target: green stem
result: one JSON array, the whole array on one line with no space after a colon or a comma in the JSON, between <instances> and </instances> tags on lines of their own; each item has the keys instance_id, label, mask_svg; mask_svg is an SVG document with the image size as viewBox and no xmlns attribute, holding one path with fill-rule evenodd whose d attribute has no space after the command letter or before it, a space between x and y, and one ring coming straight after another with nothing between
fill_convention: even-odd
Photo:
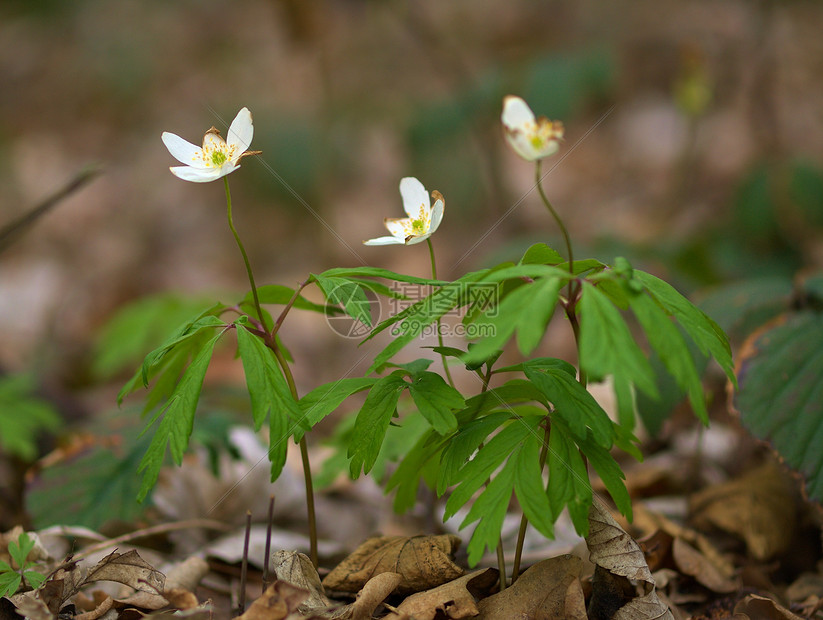
<instances>
[{"instance_id":1,"label":"green stem","mask_svg":"<svg viewBox=\"0 0 823 620\"><path fill-rule=\"evenodd\" d=\"M435 256L432 242L430 237L426 239L429 248L431 263L432 279L437 281L437 273ZM443 365L445 374L451 387L455 388L454 382L447 364L446 356L441 353L440 355ZM439 347L443 348L444 344L441 332L441 319L437 318L437 334Z\"/></svg>"},{"instance_id":2,"label":"green stem","mask_svg":"<svg viewBox=\"0 0 823 620\"><path fill-rule=\"evenodd\" d=\"M234 225L232 213L232 203L228 180L228 176L224 176L224 181L227 204L227 215L228 223L243 258L252 292L255 307L260 321L265 331L267 328L259 299L252 270L248 256L244 246Z\"/></svg>"},{"instance_id":3,"label":"green stem","mask_svg":"<svg viewBox=\"0 0 823 620\"><path fill-rule=\"evenodd\" d=\"M286 360L277 344L273 331L269 333L262 310L250 262L244 246L234 225L232 213L232 204L228 178L224 177L225 188L227 203L227 215L228 223L243 258L252 292L255 308L264 333L263 339L267 347L272 350L283 372L292 395L296 402L299 398L293 376ZM307 444L304 434L299 443L303 465L306 489L307 517L309 526L310 546L310 556L314 566L318 567L317 534L313 486ZM283 312L278 320L277 329L281 325L285 315L300 293L298 289L289 305Z\"/></svg>"},{"instance_id":4,"label":"green stem","mask_svg":"<svg viewBox=\"0 0 823 620\"><path fill-rule=\"evenodd\" d=\"M566 245L569 263L569 269L570 273L574 278L574 261L572 245L568 232L562 220L549 201L542 187L541 160L537 160L536 165L536 185L540 196L545 205L548 209L560 229Z\"/></svg>"}]
</instances>

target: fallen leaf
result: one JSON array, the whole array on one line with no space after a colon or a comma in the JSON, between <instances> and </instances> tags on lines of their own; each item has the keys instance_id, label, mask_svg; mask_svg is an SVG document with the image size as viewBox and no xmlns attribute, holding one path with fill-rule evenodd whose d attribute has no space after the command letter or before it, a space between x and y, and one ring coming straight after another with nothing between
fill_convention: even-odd
<instances>
[{"instance_id":1,"label":"fallen leaf","mask_svg":"<svg viewBox=\"0 0 823 620\"><path fill-rule=\"evenodd\" d=\"M81 585L97 581L112 581L124 584L138 591L157 594L163 591L165 584L165 576L141 558L136 550L131 550L123 554L114 551L103 559L94 567L90 570Z\"/></svg>"},{"instance_id":2,"label":"fallen leaf","mask_svg":"<svg viewBox=\"0 0 823 620\"><path fill-rule=\"evenodd\" d=\"M375 537L368 539L326 576L322 583L327 589L349 592L358 592L373 576L386 572L399 573L403 578L396 591L401 594L424 591L450 581L462 575L464 571L454 563L451 558L461 542L456 535L441 535L439 536L416 536L412 537L394 536Z\"/></svg>"},{"instance_id":3,"label":"fallen leaf","mask_svg":"<svg viewBox=\"0 0 823 620\"><path fill-rule=\"evenodd\" d=\"M741 538L745 543L752 557L760 561L764 561L788 549L795 527L797 509L792 481L777 463L770 461L740 478L704 489L690 497L691 520L694 526L701 529L716 528Z\"/></svg>"},{"instance_id":4,"label":"fallen leaf","mask_svg":"<svg viewBox=\"0 0 823 620\"><path fill-rule=\"evenodd\" d=\"M795 614L780 605L771 599L753 594L749 594L735 605L733 618L740 620L804 620L802 617Z\"/></svg>"},{"instance_id":5,"label":"fallen leaf","mask_svg":"<svg viewBox=\"0 0 823 620\"><path fill-rule=\"evenodd\" d=\"M25 616L29 620L54 620L58 615L52 612L43 600L39 596L39 591L36 590L12 596L10 600L14 605L21 616Z\"/></svg>"},{"instance_id":6,"label":"fallen leaf","mask_svg":"<svg viewBox=\"0 0 823 620\"><path fill-rule=\"evenodd\" d=\"M452 581L427 591L419 592L408 597L397 608L384 618L397 620L411 617L415 620L432 620L436 617L445 617L451 619L465 618L477 616L479 612L475 594L480 595L484 594L487 589L498 580L498 570L487 568L470 573Z\"/></svg>"},{"instance_id":7,"label":"fallen leaf","mask_svg":"<svg viewBox=\"0 0 823 620\"><path fill-rule=\"evenodd\" d=\"M527 618L540 619L563 618L571 620L586 620L585 603L579 577L583 562L580 558L572 555L564 555L544 560L532 566L522 574L512 586L479 602L478 606L482 620L509 620L513 618Z\"/></svg>"},{"instance_id":8,"label":"fallen leaf","mask_svg":"<svg viewBox=\"0 0 823 620\"><path fill-rule=\"evenodd\" d=\"M74 620L96 620L108 612L113 607L114 601L110 596L106 596L95 609L79 614L74 617Z\"/></svg>"},{"instance_id":9,"label":"fallen leaf","mask_svg":"<svg viewBox=\"0 0 823 620\"><path fill-rule=\"evenodd\" d=\"M195 608L199 606L199 603L195 594L187 589L181 588L171 588L164 591L163 596L171 607L179 610L183 610Z\"/></svg>"},{"instance_id":10,"label":"fallen leaf","mask_svg":"<svg viewBox=\"0 0 823 620\"><path fill-rule=\"evenodd\" d=\"M369 580L358 594L355 602L336 611L330 616L335 620L369 620L377 608L395 589L403 579L398 573L382 573Z\"/></svg>"},{"instance_id":11,"label":"fallen leaf","mask_svg":"<svg viewBox=\"0 0 823 620\"><path fill-rule=\"evenodd\" d=\"M283 620L297 610L298 606L308 598L309 593L286 582L278 580L267 588L263 595L254 601L244 613L234 619L236 620Z\"/></svg>"},{"instance_id":12,"label":"fallen leaf","mask_svg":"<svg viewBox=\"0 0 823 620\"><path fill-rule=\"evenodd\" d=\"M166 574L165 587L166 590L179 589L194 591L209 571L209 566L207 561L201 557L197 556L191 556L184 561L177 564L168 570Z\"/></svg>"},{"instance_id":13,"label":"fallen leaf","mask_svg":"<svg viewBox=\"0 0 823 620\"><path fill-rule=\"evenodd\" d=\"M740 579L726 578L716 566L705 556L693 547L681 539L675 539L672 545L672 553L676 566L681 572L694 578L697 582L715 592L720 593L730 593L740 588Z\"/></svg>"},{"instance_id":14,"label":"fallen leaf","mask_svg":"<svg viewBox=\"0 0 823 620\"><path fill-rule=\"evenodd\" d=\"M594 501L589 510L589 534L586 540L590 553L590 561L596 564L595 575L592 582L592 595L589 606L589 616L591 620L633 620L662 618L668 620L674 620L672 613L657 597L654 581L639 545L619 525L615 520L601 505L600 501ZM640 593L632 595L632 581L640 582Z\"/></svg>"},{"instance_id":15,"label":"fallen leaf","mask_svg":"<svg viewBox=\"0 0 823 620\"><path fill-rule=\"evenodd\" d=\"M333 604L325 595L324 589L316 569L309 558L304 554L292 551L279 550L271 554L271 567L278 579L308 592L308 598L297 607L300 613L306 614L312 611L329 608Z\"/></svg>"}]
</instances>

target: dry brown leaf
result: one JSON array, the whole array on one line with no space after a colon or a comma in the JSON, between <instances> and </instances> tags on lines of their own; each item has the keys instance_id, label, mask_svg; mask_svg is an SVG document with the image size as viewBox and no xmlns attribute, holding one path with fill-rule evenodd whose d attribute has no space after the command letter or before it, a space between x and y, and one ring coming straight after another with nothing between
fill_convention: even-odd
<instances>
[{"instance_id":1,"label":"dry brown leaf","mask_svg":"<svg viewBox=\"0 0 823 620\"><path fill-rule=\"evenodd\" d=\"M194 591L209 571L209 566L207 561L201 557L197 556L191 556L184 561L177 564L167 571L165 585L166 590L179 589Z\"/></svg>"},{"instance_id":2,"label":"dry brown leaf","mask_svg":"<svg viewBox=\"0 0 823 620\"><path fill-rule=\"evenodd\" d=\"M46 603L39 597L39 591L36 590L12 596L10 600L14 605L20 614L25 616L28 620L54 620L57 616L56 612L52 613Z\"/></svg>"},{"instance_id":3,"label":"dry brown leaf","mask_svg":"<svg viewBox=\"0 0 823 620\"><path fill-rule=\"evenodd\" d=\"M804 620L802 617L795 614L768 598L752 594L749 594L735 605L733 618L740 620Z\"/></svg>"},{"instance_id":4,"label":"dry brown leaf","mask_svg":"<svg viewBox=\"0 0 823 620\"><path fill-rule=\"evenodd\" d=\"M602 507L600 502L594 501L589 510L589 535L586 540L590 553L590 561L596 564L595 577L592 583L593 590L589 608L590 619L607 618L617 620L662 619L673 620L673 615L657 596L652 576L639 545L624 531L610 514ZM640 595L631 595L632 581L642 582Z\"/></svg>"},{"instance_id":5,"label":"dry brown leaf","mask_svg":"<svg viewBox=\"0 0 823 620\"><path fill-rule=\"evenodd\" d=\"M585 620L587 616L579 577L583 561L574 555L563 555L553 558L544 560L532 566L522 574L512 586L494 595L480 601L478 605L482 620L508 620L512 618L562 618Z\"/></svg>"},{"instance_id":6,"label":"dry brown leaf","mask_svg":"<svg viewBox=\"0 0 823 620\"><path fill-rule=\"evenodd\" d=\"M788 549L794 530L797 508L791 480L778 464L770 461L742 477L723 484L712 486L693 495L690 499L690 509L694 526L703 529L716 528L742 538L754 559L764 561Z\"/></svg>"},{"instance_id":7,"label":"dry brown leaf","mask_svg":"<svg viewBox=\"0 0 823 620\"><path fill-rule=\"evenodd\" d=\"M478 616L479 611L475 598L485 592L498 578L498 570L487 568L470 573L443 585L424 592L419 592L406 598L396 610L384 618L398 620L411 617L415 620L433 620L435 616L456 619Z\"/></svg>"},{"instance_id":8,"label":"dry brown leaf","mask_svg":"<svg viewBox=\"0 0 823 620\"><path fill-rule=\"evenodd\" d=\"M305 590L296 587L289 583L278 580L268 587L262 596L254 601L244 613L234 619L237 620L284 620L293 612L297 610L298 606L308 598L309 593Z\"/></svg>"},{"instance_id":9,"label":"dry brown leaf","mask_svg":"<svg viewBox=\"0 0 823 620\"><path fill-rule=\"evenodd\" d=\"M394 572L400 574L403 579L397 589L400 594L424 591L450 581L462 575L464 571L454 563L451 558L459 545L461 540L452 534L439 536L416 536L412 537L396 536L373 537L367 540L326 576L322 583L327 589L349 592L358 592L370 578L385 572Z\"/></svg>"},{"instance_id":10,"label":"dry brown leaf","mask_svg":"<svg viewBox=\"0 0 823 620\"><path fill-rule=\"evenodd\" d=\"M199 603L195 594L187 589L181 588L171 588L164 591L163 596L171 607L179 610L183 610L195 608L199 606Z\"/></svg>"},{"instance_id":11,"label":"dry brown leaf","mask_svg":"<svg viewBox=\"0 0 823 620\"><path fill-rule=\"evenodd\" d=\"M368 620L377 608L395 589L402 579L398 573L381 573L370 580L358 594L355 602L335 611L330 617L335 620Z\"/></svg>"},{"instance_id":12,"label":"dry brown leaf","mask_svg":"<svg viewBox=\"0 0 823 620\"><path fill-rule=\"evenodd\" d=\"M74 620L96 620L108 612L113 607L114 601L110 596L106 596L97 606L95 609L76 615Z\"/></svg>"},{"instance_id":13,"label":"dry brown leaf","mask_svg":"<svg viewBox=\"0 0 823 620\"><path fill-rule=\"evenodd\" d=\"M317 571L309 558L304 554L292 551L281 550L271 553L271 567L277 578L281 581L287 582L308 592L308 598L300 604L298 610L305 614L315 610L325 609L333 605L326 596Z\"/></svg>"},{"instance_id":14,"label":"dry brown leaf","mask_svg":"<svg viewBox=\"0 0 823 620\"><path fill-rule=\"evenodd\" d=\"M735 578L726 578L712 561L682 539L675 539L672 545L672 553L676 566L681 572L694 578L697 582L715 592L720 593L730 593L740 588L740 580Z\"/></svg>"},{"instance_id":15,"label":"dry brown leaf","mask_svg":"<svg viewBox=\"0 0 823 620\"><path fill-rule=\"evenodd\" d=\"M165 584L165 576L141 558L136 550L131 550L123 554L114 551L103 559L94 567L88 573L82 585L97 581L112 581L124 584L138 591L157 594L163 591Z\"/></svg>"}]
</instances>

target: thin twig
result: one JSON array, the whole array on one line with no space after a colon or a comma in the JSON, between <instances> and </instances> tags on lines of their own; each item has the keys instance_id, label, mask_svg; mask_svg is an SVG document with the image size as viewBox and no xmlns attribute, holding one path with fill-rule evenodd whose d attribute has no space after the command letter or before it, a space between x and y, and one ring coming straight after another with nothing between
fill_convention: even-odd
<instances>
[{"instance_id":1,"label":"thin twig","mask_svg":"<svg viewBox=\"0 0 823 620\"><path fill-rule=\"evenodd\" d=\"M243 614L245 610L246 586L248 566L248 558L251 524L251 512L247 510L246 515L246 521L244 541L241 567L240 586L238 597L238 604L237 615Z\"/></svg>"},{"instance_id":2,"label":"thin twig","mask_svg":"<svg viewBox=\"0 0 823 620\"><path fill-rule=\"evenodd\" d=\"M271 536L273 525L274 494L270 496L267 519L267 525L263 564L262 589L264 594L269 584L270 549L271 545Z\"/></svg>"}]
</instances>

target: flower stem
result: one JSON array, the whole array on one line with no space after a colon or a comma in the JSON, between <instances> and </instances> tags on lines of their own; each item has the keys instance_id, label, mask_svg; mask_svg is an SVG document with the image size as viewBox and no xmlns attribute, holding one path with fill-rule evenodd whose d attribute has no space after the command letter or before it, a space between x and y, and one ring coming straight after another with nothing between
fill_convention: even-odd
<instances>
[{"instance_id":1,"label":"flower stem","mask_svg":"<svg viewBox=\"0 0 823 620\"><path fill-rule=\"evenodd\" d=\"M437 281L437 273L435 256L432 242L430 237L426 239L429 248L431 263L432 279ZM447 364L446 356L442 353L440 355L443 365L445 374L451 387L454 389L455 385ZM443 347L444 343L441 331L441 319L437 318L437 334L439 347Z\"/></svg>"},{"instance_id":2,"label":"flower stem","mask_svg":"<svg viewBox=\"0 0 823 620\"><path fill-rule=\"evenodd\" d=\"M228 223L243 258L252 292L255 307L260 321L265 331L267 328L259 299L252 270L248 256L244 246L234 225L232 213L232 202L227 175L224 180L227 203L227 215Z\"/></svg>"},{"instance_id":3,"label":"flower stem","mask_svg":"<svg viewBox=\"0 0 823 620\"><path fill-rule=\"evenodd\" d=\"M234 225L232 213L232 204L228 178L224 177L225 188L227 203L227 217L229 225L243 258L252 292L255 308L264 333L263 339L267 347L272 350L283 372L292 395L295 401L299 400L295 382L287 361L278 345L273 331L269 333L262 310L250 262L244 246ZM313 488L307 443L304 435L299 442L304 472L306 492L307 512L307 518L309 526L310 546L310 556L314 566L318 567L317 538L317 532ZM275 328L279 328L286 314L293 304L304 284L295 294L289 305L285 308Z\"/></svg>"},{"instance_id":4,"label":"flower stem","mask_svg":"<svg viewBox=\"0 0 823 620\"><path fill-rule=\"evenodd\" d=\"M541 160L537 160L536 165L536 185L542 200L554 219L560 229L565 241L568 257L570 274L574 277L574 261L572 245L568 232L562 220L549 201L542 187ZM569 285L571 291L571 281Z\"/></svg>"}]
</instances>

